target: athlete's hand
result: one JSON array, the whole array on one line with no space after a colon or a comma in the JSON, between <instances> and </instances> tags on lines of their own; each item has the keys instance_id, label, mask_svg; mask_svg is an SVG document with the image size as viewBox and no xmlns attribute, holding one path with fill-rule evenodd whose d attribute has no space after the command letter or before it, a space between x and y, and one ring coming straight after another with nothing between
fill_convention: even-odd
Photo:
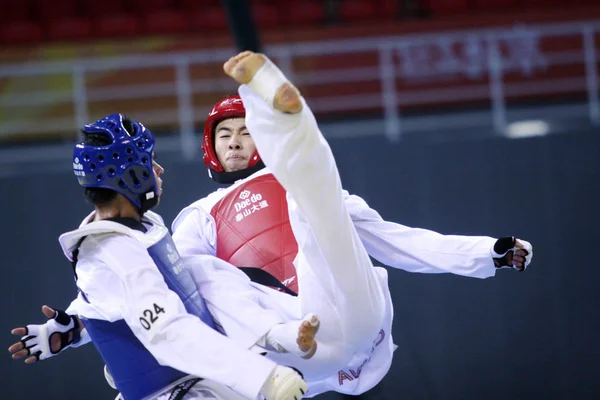
<instances>
[{"instance_id":1,"label":"athlete's hand","mask_svg":"<svg viewBox=\"0 0 600 400\"><path fill-rule=\"evenodd\" d=\"M528 242L514 237L502 237L496 241L491 251L494 262L497 268L513 268L519 271L524 271L531 262L533 255L532 245Z\"/></svg>"},{"instance_id":2,"label":"athlete's hand","mask_svg":"<svg viewBox=\"0 0 600 400\"><path fill-rule=\"evenodd\" d=\"M20 341L11 345L8 350L12 355L12 359L19 359L28 356L24 361L29 364L52 357L80 340L81 323L77 317L66 314L64 311L56 310L44 305L41 310L48 319L44 324L37 325L31 324L24 327L15 328L10 332L14 335L22 336Z\"/></svg>"}]
</instances>

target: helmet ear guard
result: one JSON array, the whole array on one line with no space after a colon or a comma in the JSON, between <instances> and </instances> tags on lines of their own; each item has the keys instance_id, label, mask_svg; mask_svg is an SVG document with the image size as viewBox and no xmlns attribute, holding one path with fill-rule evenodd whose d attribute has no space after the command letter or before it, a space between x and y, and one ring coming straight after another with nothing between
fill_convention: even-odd
<instances>
[{"instance_id":1,"label":"helmet ear guard","mask_svg":"<svg viewBox=\"0 0 600 400\"><path fill-rule=\"evenodd\" d=\"M120 114L113 114L85 126L82 130L83 135L94 135L102 137L106 144L98 145L86 144L85 140L75 145L73 156L73 169L79 184L87 188L103 188L112 190L126 197L142 214L157 204L159 195L153 169L153 154L155 141L152 133L139 122L127 120Z\"/></svg>"},{"instance_id":2,"label":"helmet ear guard","mask_svg":"<svg viewBox=\"0 0 600 400\"><path fill-rule=\"evenodd\" d=\"M226 172L218 159L215 150L214 135L216 126L222 121L229 118L245 118L246 112L240 96L237 95L224 98L218 101L213 107L209 113L204 126L204 134L202 147L204 164L208 169L209 176L219 183L232 183L236 180L246 177L264 167L259 155L256 151L250 159L248 169L242 171Z\"/></svg>"}]
</instances>

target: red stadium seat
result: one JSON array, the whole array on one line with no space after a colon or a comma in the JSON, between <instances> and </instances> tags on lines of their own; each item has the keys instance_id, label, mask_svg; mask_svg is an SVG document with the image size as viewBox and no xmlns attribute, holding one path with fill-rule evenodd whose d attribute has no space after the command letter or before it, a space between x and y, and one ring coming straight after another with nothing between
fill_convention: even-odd
<instances>
[{"instance_id":1,"label":"red stadium seat","mask_svg":"<svg viewBox=\"0 0 600 400\"><path fill-rule=\"evenodd\" d=\"M547 6L553 7L561 5L565 5L565 1L563 0L521 0L521 5L526 8L536 7L536 8L541 10Z\"/></svg>"},{"instance_id":2,"label":"red stadium seat","mask_svg":"<svg viewBox=\"0 0 600 400\"><path fill-rule=\"evenodd\" d=\"M173 34L185 32L189 30L190 22L188 17L185 12L178 8L178 5L175 0L133 0L133 7L135 14L140 15L143 34Z\"/></svg>"},{"instance_id":3,"label":"red stadium seat","mask_svg":"<svg viewBox=\"0 0 600 400\"><path fill-rule=\"evenodd\" d=\"M281 23L281 18L279 13L279 9L276 5L269 2L263 1L258 2L254 0L251 4L252 12L257 28L262 29L269 29L279 27Z\"/></svg>"},{"instance_id":4,"label":"red stadium seat","mask_svg":"<svg viewBox=\"0 0 600 400\"><path fill-rule=\"evenodd\" d=\"M103 0L101 1L87 0L84 3L84 14L92 20L91 36L100 38L119 37L126 37L138 35L141 31L140 21L137 17L138 13L134 13L129 8L127 3L123 0Z\"/></svg>"},{"instance_id":5,"label":"red stadium seat","mask_svg":"<svg viewBox=\"0 0 600 400\"><path fill-rule=\"evenodd\" d=\"M53 40L75 40L88 38L91 31L91 24L89 19L81 16L82 11L77 0L65 0L58 2L51 2L44 0L36 0L35 7L40 23L48 39Z\"/></svg>"},{"instance_id":6,"label":"red stadium seat","mask_svg":"<svg viewBox=\"0 0 600 400\"><path fill-rule=\"evenodd\" d=\"M0 22L11 21L25 21L31 19L33 14L33 7L31 1L27 0L4 0L1 2L0 15Z\"/></svg>"},{"instance_id":7,"label":"red stadium seat","mask_svg":"<svg viewBox=\"0 0 600 400\"><path fill-rule=\"evenodd\" d=\"M187 11L196 10L200 10L218 8L222 8L221 0L180 0L181 8Z\"/></svg>"},{"instance_id":8,"label":"red stadium seat","mask_svg":"<svg viewBox=\"0 0 600 400\"><path fill-rule=\"evenodd\" d=\"M33 18L35 14L34 5L32 1L28 0L3 0L1 5L0 14L0 42L7 44L28 44L40 41L44 38L42 29L38 22Z\"/></svg>"},{"instance_id":9,"label":"red stadium seat","mask_svg":"<svg viewBox=\"0 0 600 400\"><path fill-rule=\"evenodd\" d=\"M92 18L98 18L108 14L114 14L123 13L127 11L127 4L122 0L104 0L100 1L88 0L83 1L83 7L84 13L88 16Z\"/></svg>"},{"instance_id":10,"label":"red stadium seat","mask_svg":"<svg viewBox=\"0 0 600 400\"><path fill-rule=\"evenodd\" d=\"M147 13L156 12L162 10L167 10L176 8L176 4L175 0L134 0L133 5L134 10L137 14L137 12ZM202 1L196 0L200 3Z\"/></svg>"},{"instance_id":11,"label":"red stadium seat","mask_svg":"<svg viewBox=\"0 0 600 400\"><path fill-rule=\"evenodd\" d=\"M38 42L43 39L43 33L39 24L30 20L22 20L20 21L11 21L0 24L0 42L7 44L28 44Z\"/></svg>"},{"instance_id":12,"label":"red stadium seat","mask_svg":"<svg viewBox=\"0 0 600 400\"><path fill-rule=\"evenodd\" d=\"M175 34L189 31L190 27L190 21L185 12L172 9L168 10L157 11L145 14L143 18L143 32L149 34Z\"/></svg>"},{"instance_id":13,"label":"red stadium seat","mask_svg":"<svg viewBox=\"0 0 600 400\"><path fill-rule=\"evenodd\" d=\"M471 4L473 9L480 11L491 12L498 10L516 9L519 8L518 0L472 0Z\"/></svg>"},{"instance_id":14,"label":"red stadium seat","mask_svg":"<svg viewBox=\"0 0 600 400\"><path fill-rule=\"evenodd\" d=\"M192 31L215 32L228 30L228 21L225 12L221 6L215 6L213 7L207 7L201 10L191 11L188 12L188 16L190 23L190 27Z\"/></svg>"},{"instance_id":15,"label":"red stadium seat","mask_svg":"<svg viewBox=\"0 0 600 400\"><path fill-rule=\"evenodd\" d=\"M369 0L342 0L339 4L339 16L341 21L367 21L377 19L378 15L378 7L377 3Z\"/></svg>"},{"instance_id":16,"label":"red stadium seat","mask_svg":"<svg viewBox=\"0 0 600 400\"><path fill-rule=\"evenodd\" d=\"M48 39L53 40L75 40L88 39L92 32L92 25L89 19L82 17L74 17L70 18L61 18L49 21L44 24Z\"/></svg>"},{"instance_id":17,"label":"red stadium seat","mask_svg":"<svg viewBox=\"0 0 600 400\"><path fill-rule=\"evenodd\" d=\"M98 17L94 20L92 34L97 37L128 37L137 35L141 32L139 20L132 14L122 13L124 14L118 14L106 15Z\"/></svg>"},{"instance_id":18,"label":"red stadium seat","mask_svg":"<svg viewBox=\"0 0 600 400\"><path fill-rule=\"evenodd\" d=\"M468 0L427 0L425 6L425 10L436 16L442 16L448 14L464 13L468 12L469 8L469 4Z\"/></svg>"},{"instance_id":19,"label":"red stadium seat","mask_svg":"<svg viewBox=\"0 0 600 400\"><path fill-rule=\"evenodd\" d=\"M378 4L378 12L382 19L397 19L399 12L399 0L381 0Z\"/></svg>"},{"instance_id":20,"label":"red stadium seat","mask_svg":"<svg viewBox=\"0 0 600 400\"><path fill-rule=\"evenodd\" d=\"M323 0L307 0L302 2L284 2L279 5L279 9L282 17L282 22L287 25L304 26L317 25L325 21L326 14Z\"/></svg>"},{"instance_id":21,"label":"red stadium seat","mask_svg":"<svg viewBox=\"0 0 600 400\"><path fill-rule=\"evenodd\" d=\"M51 18L70 17L80 15L81 11L77 0L63 0L54 2L45 0L36 0L34 5L37 12L38 17L43 20L53 19Z\"/></svg>"}]
</instances>

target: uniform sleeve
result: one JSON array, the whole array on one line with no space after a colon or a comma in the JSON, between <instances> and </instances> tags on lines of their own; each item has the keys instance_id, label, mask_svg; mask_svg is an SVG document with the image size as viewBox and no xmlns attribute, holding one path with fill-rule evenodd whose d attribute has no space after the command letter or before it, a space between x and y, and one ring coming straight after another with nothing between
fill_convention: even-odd
<instances>
[{"instance_id":1,"label":"uniform sleeve","mask_svg":"<svg viewBox=\"0 0 600 400\"><path fill-rule=\"evenodd\" d=\"M79 316L81 311L86 305L80 293L78 295L71 303L65 312L70 315L74 315ZM75 347L79 347L86 344L91 342L91 339L87 331L84 326L84 329L80 333L80 340L76 343L74 343L70 346Z\"/></svg>"},{"instance_id":2,"label":"uniform sleeve","mask_svg":"<svg viewBox=\"0 0 600 400\"><path fill-rule=\"evenodd\" d=\"M369 255L386 265L411 272L426 273L450 273L464 276L482 278L494 276L496 269L490 252L496 240L490 237L476 236L443 235L429 230L409 227L383 220L377 212L369 207L363 199L357 196L345 193L346 205L363 244Z\"/></svg>"},{"instance_id":3,"label":"uniform sleeve","mask_svg":"<svg viewBox=\"0 0 600 400\"><path fill-rule=\"evenodd\" d=\"M215 226L213 218L203 210L194 207L193 209L185 210L176 218L172 225L173 235L173 239L181 256L202 255L216 255L216 239Z\"/></svg>"},{"instance_id":4,"label":"uniform sleeve","mask_svg":"<svg viewBox=\"0 0 600 400\"><path fill-rule=\"evenodd\" d=\"M227 386L244 396L251 398L258 396L260 389L275 365L272 361L246 349L240 344L222 335L209 327L198 318L188 313L178 295L168 288L161 274L143 246L133 238L119 236L103 243L99 257L118 277L122 284L122 301L120 306L123 318L135 335L157 360L162 365L166 365L189 374L209 379Z\"/></svg>"}]
</instances>

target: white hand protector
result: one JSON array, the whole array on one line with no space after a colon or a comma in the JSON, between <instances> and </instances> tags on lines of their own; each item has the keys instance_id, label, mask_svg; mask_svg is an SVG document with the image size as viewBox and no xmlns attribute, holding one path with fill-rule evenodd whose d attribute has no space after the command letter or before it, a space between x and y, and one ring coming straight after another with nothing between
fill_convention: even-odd
<instances>
[{"instance_id":1,"label":"white hand protector","mask_svg":"<svg viewBox=\"0 0 600 400\"><path fill-rule=\"evenodd\" d=\"M531 262L533 255L532 245L528 242L514 237L502 237L497 240L491 250L491 254L497 267L500 268L512 268L523 272ZM524 257L524 262L522 262L515 260L515 256Z\"/></svg>"},{"instance_id":2,"label":"white hand protector","mask_svg":"<svg viewBox=\"0 0 600 400\"><path fill-rule=\"evenodd\" d=\"M298 400L302 399L308 388L306 383L300 374L295 370L291 368L277 365L261 389L261 393L265 398L267 400Z\"/></svg>"},{"instance_id":3,"label":"white hand protector","mask_svg":"<svg viewBox=\"0 0 600 400\"><path fill-rule=\"evenodd\" d=\"M44 324L36 325L32 324L26 326L27 334L21 338L21 341L30 354L34 356L39 360L43 360L51 357L59 353L65 349L76 343L80 340L80 322L75 316L71 316L60 310L55 310L55 315Z\"/></svg>"}]
</instances>

